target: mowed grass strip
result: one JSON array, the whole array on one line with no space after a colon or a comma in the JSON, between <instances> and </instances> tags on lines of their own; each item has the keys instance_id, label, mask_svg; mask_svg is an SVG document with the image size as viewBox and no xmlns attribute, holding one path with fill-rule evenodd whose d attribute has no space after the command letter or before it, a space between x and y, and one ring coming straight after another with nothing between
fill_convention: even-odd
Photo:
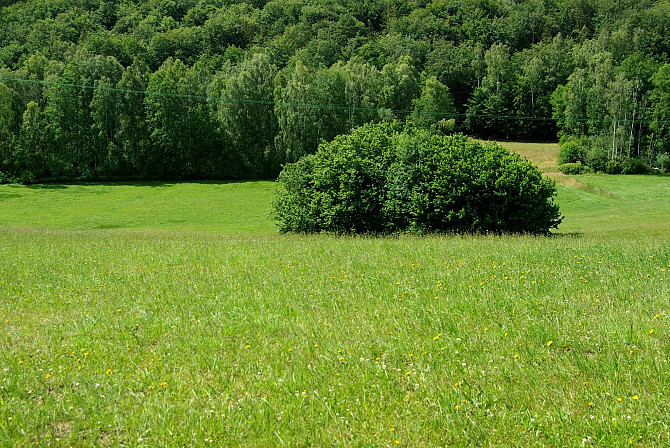
<instances>
[{"instance_id":1,"label":"mowed grass strip","mask_svg":"<svg viewBox=\"0 0 670 448\"><path fill-rule=\"evenodd\" d=\"M443 446L602 445L664 446L670 444L670 432L665 424L670 416L670 309L670 244L667 239L566 237L464 237L339 238L324 236L232 236L164 232L16 230L0 229L0 446L280 446Z\"/></svg>"},{"instance_id":2,"label":"mowed grass strip","mask_svg":"<svg viewBox=\"0 0 670 448\"><path fill-rule=\"evenodd\" d=\"M147 182L136 183L130 182L98 184L52 184L25 186L15 185L0 185L0 227L17 227L67 229L123 229L222 232L233 234L257 234L274 231L274 224L269 220L270 202L275 182L265 181L248 182L191 182L181 183Z\"/></svg>"},{"instance_id":3,"label":"mowed grass strip","mask_svg":"<svg viewBox=\"0 0 670 448\"><path fill-rule=\"evenodd\" d=\"M669 238L670 234L669 218L670 212L670 176L663 175L635 176L591 174L576 176L579 181L593 187L597 191L591 191L580 188L570 188L563 185L558 185L558 201L565 218L560 228L561 232L606 236L616 235L630 238L633 242L636 237L655 236Z\"/></svg>"},{"instance_id":4,"label":"mowed grass strip","mask_svg":"<svg viewBox=\"0 0 670 448\"><path fill-rule=\"evenodd\" d=\"M24 186L12 185L0 185L0 228L101 229L121 229L149 231L221 233L231 235L268 235L277 233L277 228L270 216L272 195L276 184L271 180L254 182L188 183L173 184L157 183L138 184L134 183ZM565 218L557 232L566 234L670 237L670 228L667 224L670 213L670 176L616 176L592 175L568 176L557 186L558 192L556 199Z\"/></svg>"},{"instance_id":5,"label":"mowed grass strip","mask_svg":"<svg viewBox=\"0 0 670 448\"><path fill-rule=\"evenodd\" d=\"M497 142L504 147L526 158L557 182L558 195L556 199L565 218L558 231L560 233L570 233L586 235L617 235L622 237L659 236L670 237L670 227L667 220L670 215L670 175L618 175L592 174L569 176L556 171L559 144L550 143Z\"/></svg>"}]
</instances>

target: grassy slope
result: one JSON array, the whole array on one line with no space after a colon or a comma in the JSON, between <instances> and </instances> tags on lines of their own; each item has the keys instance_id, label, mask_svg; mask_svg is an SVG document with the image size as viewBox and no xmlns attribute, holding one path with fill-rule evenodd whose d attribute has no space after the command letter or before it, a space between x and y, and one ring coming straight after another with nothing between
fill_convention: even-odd
<instances>
[{"instance_id":1,"label":"grassy slope","mask_svg":"<svg viewBox=\"0 0 670 448\"><path fill-rule=\"evenodd\" d=\"M557 200L565 217L559 231L565 233L574 233L597 236L614 235L624 237L649 236L670 236L670 228L667 224L670 213L670 176L628 176L594 175L568 176L556 172L558 145L549 143L531 143L501 142L503 146L522 155L544 171L557 182L558 194Z\"/></svg>"},{"instance_id":2,"label":"grassy slope","mask_svg":"<svg viewBox=\"0 0 670 448\"><path fill-rule=\"evenodd\" d=\"M101 185L0 187L0 344L0 446L119 446L215 446L340 445L344 446L543 445L660 446L670 444L670 431L662 424L670 419L670 310L670 246L665 217L670 209L667 177L579 176L590 188L559 185L559 202L567 219L561 231L581 235L550 238L518 237L336 238L277 235L267 215L272 183Z\"/></svg>"},{"instance_id":3,"label":"grassy slope","mask_svg":"<svg viewBox=\"0 0 670 448\"><path fill-rule=\"evenodd\" d=\"M631 176L585 175L579 177L579 181L599 189L596 193L559 185L559 200L562 212L566 217L561 230L565 232L579 232L596 235L616 235L633 238L637 236L670 236L670 228L668 218L670 214L670 176Z\"/></svg>"},{"instance_id":4,"label":"grassy slope","mask_svg":"<svg viewBox=\"0 0 670 448\"><path fill-rule=\"evenodd\" d=\"M516 142L496 142L511 151L516 152L534 163L540 169L548 172L555 171L557 164L558 143L538 143Z\"/></svg>"},{"instance_id":5,"label":"grassy slope","mask_svg":"<svg viewBox=\"0 0 670 448\"><path fill-rule=\"evenodd\" d=\"M10 186L0 186L0 205L4 211L0 217L0 227L20 227L66 229L103 229L118 228L148 230L161 230L212 231L239 234L255 234L272 232L274 227L269 218L272 182L205 182L201 183L140 183Z\"/></svg>"}]
</instances>

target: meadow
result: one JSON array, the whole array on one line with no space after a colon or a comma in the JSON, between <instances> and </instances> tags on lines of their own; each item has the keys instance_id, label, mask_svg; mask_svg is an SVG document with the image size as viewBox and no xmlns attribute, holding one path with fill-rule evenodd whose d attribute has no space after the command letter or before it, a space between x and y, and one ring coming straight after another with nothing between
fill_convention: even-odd
<instances>
[{"instance_id":1,"label":"meadow","mask_svg":"<svg viewBox=\"0 0 670 448\"><path fill-rule=\"evenodd\" d=\"M670 442L670 309L670 243L666 217L670 211L670 176L588 176L560 180L558 198L565 220L554 237L445 235L373 238L318 235L278 235L268 215L273 182L0 186L0 429L0 446L295 446L667 446Z\"/></svg>"}]
</instances>

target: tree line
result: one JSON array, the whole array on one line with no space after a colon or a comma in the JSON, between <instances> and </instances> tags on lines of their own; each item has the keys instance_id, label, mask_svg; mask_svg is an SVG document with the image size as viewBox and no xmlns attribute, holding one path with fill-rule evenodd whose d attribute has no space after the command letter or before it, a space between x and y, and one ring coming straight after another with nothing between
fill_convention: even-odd
<instances>
[{"instance_id":1,"label":"tree line","mask_svg":"<svg viewBox=\"0 0 670 448\"><path fill-rule=\"evenodd\" d=\"M577 148L564 161L588 164L600 169L629 158L662 168L670 157L670 1L641 1L531 0L508 2L485 0L373 0L287 0L234 2L230 0L68 1L4 1L0 10L0 181L136 179L275 178L283 165L315 152L318 145L365 123L402 120L443 134L458 130L484 138L552 140L559 137L566 148Z\"/></svg>"}]
</instances>

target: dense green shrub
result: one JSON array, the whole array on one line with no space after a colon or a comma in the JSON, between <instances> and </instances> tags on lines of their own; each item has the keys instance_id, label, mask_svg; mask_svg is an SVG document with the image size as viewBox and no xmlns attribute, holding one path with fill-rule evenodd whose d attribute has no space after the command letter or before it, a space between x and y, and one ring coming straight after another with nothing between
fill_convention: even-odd
<instances>
[{"instance_id":1,"label":"dense green shrub","mask_svg":"<svg viewBox=\"0 0 670 448\"><path fill-rule=\"evenodd\" d=\"M572 141L567 141L561 144L559 149L558 156L558 162L560 165L567 164L571 164L579 162L584 163L586 154L584 149L577 141L571 140Z\"/></svg>"},{"instance_id":2,"label":"dense green shrub","mask_svg":"<svg viewBox=\"0 0 670 448\"><path fill-rule=\"evenodd\" d=\"M565 163L558 166L557 169L561 172L567 175L577 175L586 173L590 171L589 167L588 167L578 162L576 163Z\"/></svg>"},{"instance_id":3,"label":"dense green shrub","mask_svg":"<svg viewBox=\"0 0 670 448\"><path fill-rule=\"evenodd\" d=\"M599 143L597 139L593 138L594 139L590 139L588 148L585 155L585 162L593 171L598 172L607 172L607 164L610 159L609 158L607 151L603 146L598 144Z\"/></svg>"},{"instance_id":4,"label":"dense green shrub","mask_svg":"<svg viewBox=\"0 0 670 448\"><path fill-rule=\"evenodd\" d=\"M497 145L484 145L460 135L442 136L395 123L366 125L320 146L318 152L285 167L280 175L278 188L273 205L275 217L281 232L383 233L408 231L427 232L442 231L547 233L561 222L558 206L551 200L555 193L555 183L542 177L541 172L529 162Z\"/></svg>"},{"instance_id":5,"label":"dense green shrub","mask_svg":"<svg viewBox=\"0 0 670 448\"><path fill-rule=\"evenodd\" d=\"M650 168L643 159L636 158L629 158L622 161L621 164L621 174L647 174L650 172Z\"/></svg>"},{"instance_id":6,"label":"dense green shrub","mask_svg":"<svg viewBox=\"0 0 670 448\"><path fill-rule=\"evenodd\" d=\"M656 166L664 172L667 172L670 168L670 155L666 153L661 153L657 155L656 160Z\"/></svg>"},{"instance_id":7,"label":"dense green shrub","mask_svg":"<svg viewBox=\"0 0 670 448\"><path fill-rule=\"evenodd\" d=\"M602 171L607 174L621 174L622 172L622 166L620 161L618 160L609 160L605 163L605 167Z\"/></svg>"}]
</instances>

